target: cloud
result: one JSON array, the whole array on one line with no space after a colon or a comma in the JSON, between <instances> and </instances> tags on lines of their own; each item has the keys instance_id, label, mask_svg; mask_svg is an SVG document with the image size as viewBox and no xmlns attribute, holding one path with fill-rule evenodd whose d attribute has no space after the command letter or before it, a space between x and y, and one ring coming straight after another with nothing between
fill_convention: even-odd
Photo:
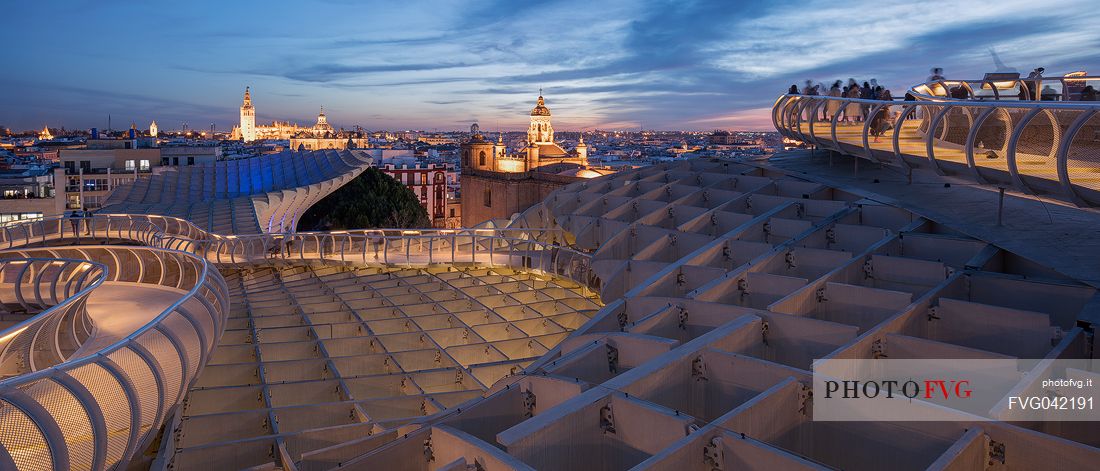
<instances>
[{"instance_id":1,"label":"cloud","mask_svg":"<svg viewBox=\"0 0 1100 471\"><path fill-rule=\"evenodd\" d=\"M469 103L471 100L465 100L460 99L456 100L425 100L424 103L432 104L437 105L450 105L462 103Z\"/></svg>"},{"instance_id":2,"label":"cloud","mask_svg":"<svg viewBox=\"0 0 1100 471\"><path fill-rule=\"evenodd\" d=\"M342 120L379 128L394 126L443 127L471 115L501 128L523 128L535 94L542 87L560 126L639 125L654 129L771 126L759 116L788 85L809 78L819 81L875 77L900 95L904 88L922 80L930 66L943 66L951 76L975 77L992 68L989 49L995 49L1006 63L1023 71L1042 65L1052 72L1095 68L1100 59L1100 14L1085 0L1070 0L1055 8L1037 8L1031 0L1001 0L995 8L962 7L948 0L927 0L916 9L909 0L850 1L786 0L767 2L719 2L703 0L553 0L541 2L487 1L465 4L442 0L368 8L355 1L332 0L307 8L286 0L273 0L261 11L245 5L227 5L224 14L209 19L198 12L144 5L137 9L111 5L89 8L89 15L131 25L106 30L58 13L58 7L27 2L13 6L15 17L51 17L60 22L53 35L39 36L30 24L18 23L0 31L0 42L20 44L30 36L38 39L9 52L11 62L21 64L19 83L0 78L11 92L0 98L0 121L18 127L42 126L39 121L89 120L108 109L137 115L166 114L191 122L235 120L240 88L249 83L265 91L263 117L309 115L316 103L347 103ZM116 54L123 43L133 54ZM286 27L286 15L293 15L294 27ZM70 70L82 71L76 84ZM55 85L64 92L46 92Z\"/></svg>"},{"instance_id":3,"label":"cloud","mask_svg":"<svg viewBox=\"0 0 1100 471\"><path fill-rule=\"evenodd\" d=\"M338 81L351 76L359 77L379 73L432 71L471 67L471 64L463 63L418 63L396 64L371 64L357 65L334 63L317 63L300 67L277 67L269 69L257 69L245 72L257 75L266 75L282 77L295 81L328 83Z\"/></svg>"}]
</instances>

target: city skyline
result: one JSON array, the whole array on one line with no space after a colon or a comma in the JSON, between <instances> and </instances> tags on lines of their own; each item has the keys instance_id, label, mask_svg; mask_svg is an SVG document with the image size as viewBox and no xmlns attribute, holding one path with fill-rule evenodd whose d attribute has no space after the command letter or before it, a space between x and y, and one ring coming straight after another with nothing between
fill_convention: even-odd
<instances>
[{"instance_id":1,"label":"city skyline","mask_svg":"<svg viewBox=\"0 0 1100 471\"><path fill-rule=\"evenodd\" d=\"M784 84L874 77L897 92L922 79L932 65L946 68L948 77L974 78L994 69L991 51L1022 73L1043 65L1051 76L1096 64L1100 32L1089 28L1098 17L1081 1L1050 12L1037 12L1032 2L999 2L995 8L953 11L947 2L928 2L918 10L903 2L877 2L858 7L811 1L740 5L711 2L604 2L594 5L568 1L513 5L506 2L455 5L448 3L399 5L330 1L305 8L289 1L245 5L198 2L168 13L147 5L105 6L74 2L10 5L7 11L21 20L0 33L9 50L13 70L1 78L0 124L16 129L105 127L110 114L117 130L135 122L144 129L155 118L162 129L178 129L184 121L195 129L229 130L236 122L241 93L247 85L253 90L258 123L288 120L308 125L322 105L337 128L455 130L478 121L484 130L523 130L525 114L542 88L561 130L622 129L770 129L769 109ZM789 15L811 9L816 15Z\"/></svg>"}]
</instances>

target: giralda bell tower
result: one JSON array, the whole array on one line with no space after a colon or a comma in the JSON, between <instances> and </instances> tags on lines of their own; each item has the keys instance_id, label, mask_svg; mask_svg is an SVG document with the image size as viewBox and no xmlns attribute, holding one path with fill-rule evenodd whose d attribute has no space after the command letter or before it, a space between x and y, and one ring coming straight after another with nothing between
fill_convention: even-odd
<instances>
[{"instance_id":1,"label":"giralda bell tower","mask_svg":"<svg viewBox=\"0 0 1100 471\"><path fill-rule=\"evenodd\" d=\"M240 133L242 141L249 142L256 140L255 111L251 101L250 90L246 87L242 106L240 108Z\"/></svg>"}]
</instances>

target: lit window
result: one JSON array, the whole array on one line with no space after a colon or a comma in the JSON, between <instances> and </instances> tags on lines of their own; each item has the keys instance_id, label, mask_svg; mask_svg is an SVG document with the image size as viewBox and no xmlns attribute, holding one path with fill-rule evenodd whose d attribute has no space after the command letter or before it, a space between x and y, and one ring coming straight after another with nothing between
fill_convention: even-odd
<instances>
[{"instance_id":1,"label":"lit window","mask_svg":"<svg viewBox=\"0 0 1100 471\"><path fill-rule=\"evenodd\" d=\"M125 169L128 171L133 171L135 168L135 161L133 160L126 160L125 163Z\"/></svg>"},{"instance_id":2,"label":"lit window","mask_svg":"<svg viewBox=\"0 0 1100 471\"><path fill-rule=\"evenodd\" d=\"M150 168L150 161L144 159L140 161L140 170L149 170Z\"/></svg>"}]
</instances>

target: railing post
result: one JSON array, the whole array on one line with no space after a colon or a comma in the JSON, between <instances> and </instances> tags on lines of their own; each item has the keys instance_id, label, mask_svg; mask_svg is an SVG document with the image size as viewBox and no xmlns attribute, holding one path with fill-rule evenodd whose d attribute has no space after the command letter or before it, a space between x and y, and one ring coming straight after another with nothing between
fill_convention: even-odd
<instances>
[{"instance_id":1,"label":"railing post","mask_svg":"<svg viewBox=\"0 0 1100 471\"><path fill-rule=\"evenodd\" d=\"M1080 130L1098 111L1094 109L1083 111L1070 125L1062 136L1062 140L1058 145L1056 157L1056 163L1059 180L1063 193L1068 197L1076 204L1081 205L1087 205L1087 202L1074 190L1069 173L1068 164L1069 151L1076 135Z\"/></svg>"},{"instance_id":2,"label":"railing post","mask_svg":"<svg viewBox=\"0 0 1100 471\"><path fill-rule=\"evenodd\" d=\"M930 122L925 138L926 150L926 156L929 160L937 174L941 175L945 174L939 165L935 158L934 145L936 138L936 128L942 120L945 115L951 110L954 105L945 102L942 106L943 109L936 113Z\"/></svg>"},{"instance_id":3,"label":"railing post","mask_svg":"<svg viewBox=\"0 0 1100 471\"><path fill-rule=\"evenodd\" d=\"M51 457L52 464L54 469L70 469L68 445L56 419L40 404L27 394L16 388L10 388L3 395L4 399L17 408L30 419L43 435Z\"/></svg>"},{"instance_id":4,"label":"railing post","mask_svg":"<svg viewBox=\"0 0 1100 471\"><path fill-rule=\"evenodd\" d=\"M984 111L973 121L969 130L964 149L966 154L967 164L971 171L975 180L983 184L988 183L980 173L976 164L975 155L976 138L979 130L988 118L993 112L997 111L997 107L990 107Z\"/></svg>"},{"instance_id":5,"label":"railing post","mask_svg":"<svg viewBox=\"0 0 1100 471\"><path fill-rule=\"evenodd\" d=\"M1016 187L1025 192L1030 190L1020 175L1017 163L1017 151L1019 140L1025 128L1030 122L1041 110L1038 108L1033 108L1021 118L1012 131L1008 141L1007 154L1007 160L1009 172Z\"/></svg>"}]
</instances>

